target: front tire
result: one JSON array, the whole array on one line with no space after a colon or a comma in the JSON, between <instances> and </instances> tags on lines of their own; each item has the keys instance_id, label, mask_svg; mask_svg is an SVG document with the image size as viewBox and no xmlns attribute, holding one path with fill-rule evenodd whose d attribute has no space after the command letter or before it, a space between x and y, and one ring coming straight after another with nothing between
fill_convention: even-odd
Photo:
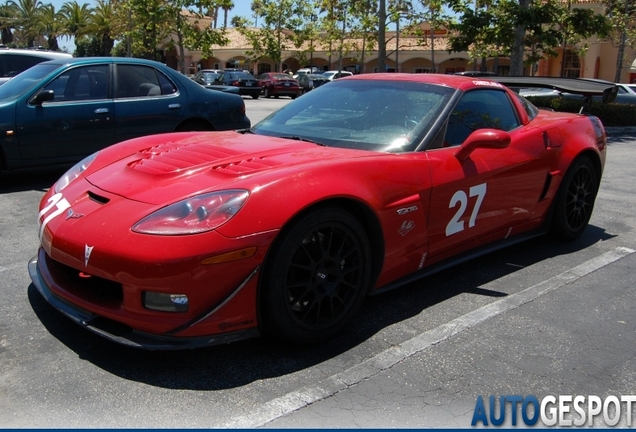
<instances>
[{"instance_id":1,"label":"front tire","mask_svg":"<svg viewBox=\"0 0 636 432\"><path fill-rule=\"evenodd\" d=\"M369 241L361 223L348 212L335 208L328 208L315 211L303 217L286 230L271 252L265 267L261 289L261 315L265 331L291 343L316 343L332 337L346 325L358 310L367 292L370 279L371 258Z\"/></svg>"},{"instance_id":2,"label":"front tire","mask_svg":"<svg viewBox=\"0 0 636 432\"><path fill-rule=\"evenodd\" d=\"M270 98L270 92L268 88L266 86L263 91L263 97L266 98Z\"/></svg>"},{"instance_id":3,"label":"front tire","mask_svg":"<svg viewBox=\"0 0 636 432\"><path fill-rule=\"evenodd\" d=\"M556 197L555 206L551 230L552 234L559 239L571 241L577 239L583 232L587 226L591 217L599 186L599 178L592 162L589 157L583 156L573 162L563 179Z\"/></svg>"}]
</instances>

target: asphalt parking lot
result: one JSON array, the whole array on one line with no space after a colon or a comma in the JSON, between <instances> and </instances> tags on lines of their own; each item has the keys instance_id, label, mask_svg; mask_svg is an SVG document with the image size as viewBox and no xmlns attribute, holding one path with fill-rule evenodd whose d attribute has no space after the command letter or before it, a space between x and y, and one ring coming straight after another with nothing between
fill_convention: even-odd
<instances>
[{"instance_id":1,"label":"asphalt parking lot","mask_svg":"<svg viewBox=\"0 0 636 432\"><path fill-rule=\"evenodd\" d=\"M216 427L315 428L471 427L478 396L522 395L541 399L549 395L617 396L634 394L636 383L636 291L636 252L636 198L632 192L636 169L636 133L612 133L607 163L592 222L580 240L568 244L540 238L481 258L385 294L368 298L356 320L338 338L318 346L295 348L280 345L264 338L184 352L145 352L116 345L91 334L63 317L43 300L30 282L26 265L37 249L37 207L44 190L64 171L53 169L0 175L0 294L0 428L71 427L208 428ZM245 99L248 115L254 123L290 99ZM504 425L511 425L512 415L508 405ZM602 415L595 416L595 426L607 424ZM629 426L624 414L617 426Z\"/></svg>"}]
</instances>

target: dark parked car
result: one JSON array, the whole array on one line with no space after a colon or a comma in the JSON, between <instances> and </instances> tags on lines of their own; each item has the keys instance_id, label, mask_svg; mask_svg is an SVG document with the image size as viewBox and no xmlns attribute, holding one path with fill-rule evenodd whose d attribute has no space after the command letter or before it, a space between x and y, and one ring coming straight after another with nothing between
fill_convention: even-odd
<instances>
[{"instance_id":1,"label":"dark parked car","mask_svg":"<svg viewBox=\"0 0 636 432\"><path fill-rule=\"evenodd\" d=\"M192 78L196 82L202 85L207 85L212 84L219 78L221 71L219 70L208 69L204 69L197 72Z\"/></svg>"},{"instance_id":2,"label":"dark parked car","mask_svg":"<svg viewBox=\"0 0 636 432\"><path fill-rule=\"evenodd\" d=\"M226 85L215 84L220 76L221 70L216 70L209 69L207 70L202 70L198 72L192 78L192 80L200 84L206 88L212 90L222 91L230 93L239 94L239 90L238 87Z\"/></svg>"},{"instance_id":3,"label":"dark parked car","mask_svg":"<svg viewBox=\"0 0 636 432\"><path fill-rule=\"evenodd\" d=\"M254 99L258 99L261 93L261 89L256 78L249 73L241 71L223 71L217 79L216 78L215 84L238 87L240 95L246 95L250 96Z\"/></svg>"},{"instance_id":4,"label":"dark parked car","mask_svg":"<svg viewBox=\"0 0 636 432\"><path fill-rule=\"evenodd\" d=\"M245 103L239 96L208 90L172 69L160 63L141 59L109 58L79 58L44 62L30 68L0 87L0 170L74 162L98 150L120 141L146 135L176 131L249 129L250 122L245 113Z\"/></svg>"},{"instance_id":5,"label":"dark parked car","mask_svg":"<svg viewBox=\"0 0 636 432\"><path fill-rule=\"evenodd\" d=\"M73 58L71 54L64 53L60 52L30 49L16 49L0 47L0 86L16 75L33 66L42 62L57 59L68 59Z\"/></svg>"},{"instance_id":6,"label":"dark parked car","mask_svg":"<svg viewBox=\"0 0 636 432\"><path fill-rule=\"evenodd\" d=\"M257 79L263 91L263 97L268 98L272 96L277 98L280 96L288 96L294 99L301 94L298 81L291 76L285 73L275 72L269 72L258 75Z\"/></svg>"},{"instance_id":7,"label":"dark parked car","mask_svg":"<svg viewBox=\"0 0 636 432\"><path fill-rule=\"evenodd\" d=\"M302 93L305 93L324 84L330 81L324 76L320 74L299 74L297 80Z\"/></svg>"}]
</instances>

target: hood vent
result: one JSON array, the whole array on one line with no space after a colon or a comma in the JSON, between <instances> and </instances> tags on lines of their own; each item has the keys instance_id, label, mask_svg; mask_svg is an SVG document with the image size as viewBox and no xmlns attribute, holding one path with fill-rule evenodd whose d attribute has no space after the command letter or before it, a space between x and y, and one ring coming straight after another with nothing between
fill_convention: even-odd
<instances>
[{"instance_id":1,"label":"hood vent","mask_svg":"<svg viewBox=\"0 0 636 432\"><path fill-rule=\"evenodd\" d=\"M263 157L253 158L233 162L215 166L211 169L229 174L238 175L249 173L255 171L271 168L273 166L278 164L267 160Z\"/></svg>"},{"instance_id":2,"label":"hood vent","mask_svg":"<svg viewBox=\"0 0 636 432\"><path fill-rule=\"evenodd\" d=\"M265 155L257 156L251 155L219 146L213 146L208 143L198 141L190 143L167 143L142 150L135 155L135 159L127 164L128 167L138 171L153 175L170 174L209 165L210 169L217 172L233 175L240 175L260 170L268 169L281 163L266 159Z\"/></svg>"},{"instance_id":3,"label":"hood vent","mask_svg":"<svg viewBox=\"0 0 636 432\"><path fill-rule=\"evenodd\" d=\"M220 147L216 147L204 142L185 143L182 142L178 143L169 143L163 144L142 150L137 154L138 158L128 164L128 167L150 174L169 174L230 158L234 158L241 153L239 152Z\"/></svg>"}]
</instances>

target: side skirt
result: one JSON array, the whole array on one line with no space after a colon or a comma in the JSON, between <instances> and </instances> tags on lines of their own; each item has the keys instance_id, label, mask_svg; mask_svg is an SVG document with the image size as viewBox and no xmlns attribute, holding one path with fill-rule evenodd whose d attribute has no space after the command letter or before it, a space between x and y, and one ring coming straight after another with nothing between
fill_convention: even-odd
<instances>
[{"instance_id":1,"label":"side skirt","mask_svg":"<svg viewBox=\"0 0 636 432\"><path fill-rule=\"evenodd\" d=\"M455 257L422 269L372 291L369 295L377 295L394 289L458 265L474 259L528 240L542 236L548 233L549 227L544 225L540 228L507 239L503 239L459 255Z\"/></svg>"}]
</instances>

